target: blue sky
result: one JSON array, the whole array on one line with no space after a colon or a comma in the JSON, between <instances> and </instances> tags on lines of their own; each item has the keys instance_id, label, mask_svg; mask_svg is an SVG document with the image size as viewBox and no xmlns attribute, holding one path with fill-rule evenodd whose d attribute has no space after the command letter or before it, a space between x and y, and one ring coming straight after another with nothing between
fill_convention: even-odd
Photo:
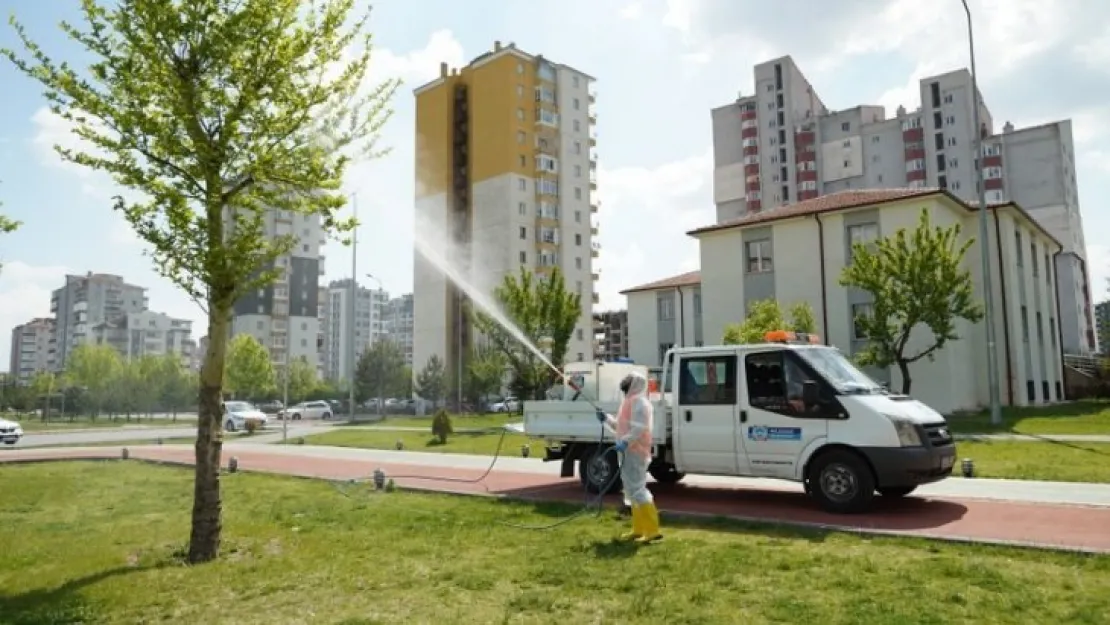
<instances>
[{"instance_id":1,"label":"blue sky","mask_svg":"<svg viewBox=\"0 0 1110 625\"><path fill-rule=\"evenodd\" d=\"M357 165L348 172L347 191L359 191L359 273L372 272L395 294L412 289L413 88L435 75L442 60L460 66L500 40L576 67L598 78L601 297L603 307L624 307L619 289L697 267L697 247L684 231L713 221L710 109L752 90L751 66L766 59L790 53L832 110L868 103L916 108L918 78L968 65L963 11L958 0L939 0L924 12L920 0L795 0L788 4L743 0L567 0L555 4L513 0L384 0L375 3L371 25L376 37L375 75L400 77L405 83L394 98L395 113L381 138L394 152L381 160ZM112 272L149 288L152 309L197 320L197 338L206 332L201 310L151 269L142 245L110 207L112 181L60 161L49 146L75 143L65 126L44 112L40 87L4 62L0 64L0 209L25 223L21 229L0 239L0 354L8 354L8 327L49 311L49 294L67 272ZM1110 256L1110 220L1103 199L1110 195L1110 5L1096 0L973 0L980 84L998 127L1008 119L1018 127L1071 117L1075 123L1080 193L1094 293L1105 298ZM52 57L82 66L89 61L56 27L60 20L80 21L77 0L0 0L0 47L18 45L5 17L14 12ZM351 250L332 243L326 251L327 280L350 275Z\"/></svg>"}]
</instances>

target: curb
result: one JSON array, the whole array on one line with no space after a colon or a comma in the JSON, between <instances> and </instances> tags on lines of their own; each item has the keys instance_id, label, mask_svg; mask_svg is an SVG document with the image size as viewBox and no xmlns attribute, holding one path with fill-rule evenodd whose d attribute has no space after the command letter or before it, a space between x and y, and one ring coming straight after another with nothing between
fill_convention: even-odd
<instances>
[{"instance_id":1,"label":"curb","mask_svg":"<svg viewBox=\"0 0 1110 625\"><path fill-rule=\"evenodd\" d=\"M873 536L972 545L983 545L1016 549L1036 550L1072 554L1105 556L1110 553L1110 549L1058 545L1047 543L939 534L928 532L908 532L870 528L851 527L822 523L761 518L744 515L726 515L668 509L660 507L659 512L663 519L681 520L685 519L718 520L747 524L757 527L777 527L821 532L850 534L859 537ZM4 464L34 464L54 462L129 461L156 466L179 467L193 467L192 463L178 460L130 457L125 460L120 456L88 456L45 458L17 458L0 462L0 467ZM483 497L495 500L514 501L530 503L559 503L571 506L576 504L564 499L552 499L524 494L515 495L486 492L466 492L417 486L397 486L398 490L463 497ZM360 480L358 478L350 479L327 478L322 476L301 475L239 467L236 472L324 482L340 485ZM620 508L602 503L598 513ZM587 506L582 506L566 517L581 515ZM224 477L234 474L221 466L220 475Z\"/></svg>"}]
</instances>

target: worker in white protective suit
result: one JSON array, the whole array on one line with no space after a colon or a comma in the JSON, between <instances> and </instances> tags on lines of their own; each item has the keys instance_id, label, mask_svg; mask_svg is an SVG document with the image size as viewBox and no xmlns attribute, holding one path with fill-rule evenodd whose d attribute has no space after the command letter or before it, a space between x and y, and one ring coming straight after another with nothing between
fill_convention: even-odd
<instances>
[{"instance_id":1,"label":"worker in white protective suit","mask_svg":"<svg viewBox=\"0 0 1110 625\"><path fill-rule=\"evenodd\" d=\"M598 418L616 438L615 450L622 453L620 468L625 504L631 507L633 530L623 535L623 539L646 543L661 539L658 511L647 485L647 474L651 456L653 420L653 407L647 396L647 378L639 372L632 372L622 380L620 387L624 397L616 418L601 411L596 414Z\"/></svg>"}]
</instances>

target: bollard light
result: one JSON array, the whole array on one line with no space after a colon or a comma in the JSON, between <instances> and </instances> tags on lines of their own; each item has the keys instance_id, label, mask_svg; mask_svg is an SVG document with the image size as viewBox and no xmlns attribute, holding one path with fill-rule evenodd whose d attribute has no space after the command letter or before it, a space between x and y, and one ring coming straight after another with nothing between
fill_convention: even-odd
<instances>
[{"instance_id":1,"label":"bollard light","mask_svg":"<svg viewBox=\"0 0 1110 625\"><path fill-rule=\"evenodd\" d=\"M237 457L233 456L229 459L228 468L229 472L233 473L237 472L238 468L238 464L239 462Z\"/></svg>"},{"instance_id":2,"label":"bollard light","mask_svg":"<svg viewBox=\"0 0 1110 625\"><path fill-rule=\"evenodd\" d=\"M524 443L521 447L521 453L522 457L527 458L530 456L530 445Z\"/></svg>"},{"instance_id":3,"label":"bollard light","mask_svg":"<svg viewBox=\"0 0 1110 625\"><path fill-rule=\"evenodd\" d=\"M163 440L160 436L157 440L157 445L161 445L163 444Z\"/></svg>"},{"instance_id":4,"label":"bollard light","mask_svg":"<svg viewBox=\"0 0 1110 625\"><path fill-rule=\"evenodd\" d=\"M127 447L123 447L121 451L121 458L126 461L129 457L129 450Z\"/></svg>"},{"instance_id":5,"label":"bollard light","mask_svg":"<svg viewBox=\"0 0 1110 625\"><path fill-rule=\"evenodd\" d=\"M384 471L380 468L376 468L373 473L373 482L376 490L380 490L384 488L385 482L386 477Z\"/></svg>"},{"instance_id":6,"label":"bollard light","mask_svg":"<svg viewBox=\"0 0 1110 625\"><path fill-rule=\"evenodd\" d=\"M398 439L396 442L395 446L397 450L403 450L404 448L404 444L402 440Z\"/></svg>"},{"instance_id":7,"label":"bollard light","mask_svg":"<svg viewBox=\"0 0 1110 625\"><path fill-rule=\"evenodd\" d=\"M964 458L961 464L962 473L965 478L970 478L974 477L974 461L970 458Z\"/></svg>"}]
</instances>

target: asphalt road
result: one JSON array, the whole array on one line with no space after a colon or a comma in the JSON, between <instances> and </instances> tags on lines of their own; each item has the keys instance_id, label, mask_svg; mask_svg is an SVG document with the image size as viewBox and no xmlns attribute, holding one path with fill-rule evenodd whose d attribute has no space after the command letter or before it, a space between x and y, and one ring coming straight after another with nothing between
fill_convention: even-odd
<instances>
[{"instance_id":1,"label":"asphalt road","mask_svg":"<svg viewBox=\"0 0 1110 625\"><path fill-rule=\"evenodd\" d=\"M0 445L0 453L5 449L51 446L76 446L119 441L148 441L153 444L158 438L165 439L192 437L196 430L196 426L158 427L124 427L115 428L104 428L71 432L60 431L47 433L27 433L16 446ZM255 442L262 444L281 441L282 423L273 421L266 429L255 434L248 439L237 433L228 434L224 440L242 443ZM301 436L326 431L333 426L334 422L318 423L310 422L296 425L290 423L288 430L289 437Z\"/></svg>"}]
</instances>

